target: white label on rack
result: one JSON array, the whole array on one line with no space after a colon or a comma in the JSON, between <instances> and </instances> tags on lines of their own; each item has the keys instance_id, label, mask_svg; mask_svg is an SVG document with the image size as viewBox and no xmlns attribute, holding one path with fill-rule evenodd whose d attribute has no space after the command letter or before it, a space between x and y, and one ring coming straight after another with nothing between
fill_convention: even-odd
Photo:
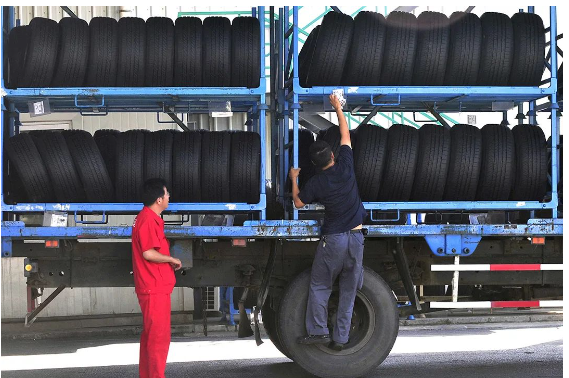
<instances>
[{"instance_id":1,"label":"white label on rack","mask_svg":"<svg viewBox=\"0 0 569 378\"><path fill-rule=\"evenodd\" d=\"M359 88L360 87L349 87L347 91L347 93L357 93Z\"/></svg>"},{"instance_id":2,"label":"white label on rack","mask_svg":"<svg viewBox=\"0 0 569 378\"><path fill-rule=\"evenodd\" d=\"M524 202L519 202L515 205L518 207L521 207L526 205L526 203Z\"/></svg>"},{"instance_id":3,"label":"white label on rack","mask_svg":"<svg viewBox=\"0 0 569 378\"><path fill-rule=\"evenodd\" d=\"M36 102L33 104L34 108L34 114L37 115L43 115L45 112L44 104L43 101L39 101L41 102Z\"/></svg>"}]
</instances>

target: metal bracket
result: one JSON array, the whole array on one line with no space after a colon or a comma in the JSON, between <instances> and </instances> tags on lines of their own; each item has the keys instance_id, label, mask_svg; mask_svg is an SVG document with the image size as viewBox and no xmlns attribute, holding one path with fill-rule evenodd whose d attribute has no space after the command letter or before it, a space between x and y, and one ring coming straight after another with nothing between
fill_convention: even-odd
<instances>
[{"instance_id":1,"label":"metal bracket","mask_svg":"<svg viewBox=\"0 0 569 378\"><path fill-rule=\"evenodd\" d=\"M378 95L374 96L373 94L371 95L370 96L370 101L371 105L376 106L397 106L401 105L401 94L398 94L398 101L395 103L374 103L374 100L378 99L385 95Z\"/></svg>"},{"instance_id":2,"label":"metal bracket","mask_svg":"<svg viewBox=\"0 0 569 378\"><path fill-rule=\"evenodd\" d=\"M106 224L108 223L108 219L107 215L105 211L103 211L102 215L102 219L99 221L84 221L82 218L83 216L81 215L81 220L78 220L77 213L78 212L74 212L74 220L76 224Z\"/></svg>"},{"instance_id":3,"label":"metal bracket","mask_svg":"<svg viewBox=\"0 0 569 378\"><path fill-rule=\"evenodd\" d=\"M12 257L12 239L10 238L4 238L3 236L2 241L2 257Z\"/></svg>"},{"instance_id":4,"label":"metal bracket","mask_svg":"<svg viewBox=\"0 0 569 378\"><path fill-rule=\"evenodd\" d=\"M277 248L277 241L272 241L272 245L273 247L270 253L265 269L262 281L260 288L258 292L256 306L254 312L254 324L255 338L257 346L261 345L263 342L261 339L259 326L258 315L263 306L267 296L268 292L268 288L270 280L274 267Z\"/></svg>"},{"instance_id":5,"label":"metal bracket","mask_svg":"<svg viewBox=\"0 0 569 378\"><path fill-rule=\"evenodd\" d=\"M31 312L26 314L25 319L25 326L27 327L31 326L40 312L54 299L57 297L66 286L65 285L61 285L44 301L34 310Z\"/></svg>"},{"instance_id":6,"label":"metal bracket","mask_svg":"<svg viewBox=\"0 0 569 378\"><path fill-rule=\"evenodd\" d=\"M425 102L423 102L423 104L427 110L431 113L442 126L448 129L450 129L451 128L449 124L446 121L440 114L439 112L435 110L434 106L432 106L428 104Z\"/></svg>"},{"instance_id":7,"label":"metal bracket","mask_svg":"<svg viewBox=\"0 0 569 378\"><path fill-rule=\"evenodd\" d=\"M477 235L443 234L445 235L429 235L423 236L434 254L438 256L469 256L474 252L482 237Z\"/></svg>"},{"instance_id":8,"label":"metal bracket","mask_svg":"<svg viewBox=\"0 0 569 378\"><path fill-rule=\"evenodd\" d=\"M66 13L71 17L74 18L78 18L78 17L69 7L65 6L60 6L62 10Z\"/></svg>"},{"instance_id":9,"label":"metal bracket","mask_svg":"<svg viewBox=\"0 0 569 378\"><path fill-rule=\"evenodd\" d=\"M417 311L421 311L421 306L418 299L413 283L409 269L408 261L405 253L403 247L403 238L398 237L397 242L396 249L392 250L397 267L409 299Z\"/></svg>"}]
</instances>

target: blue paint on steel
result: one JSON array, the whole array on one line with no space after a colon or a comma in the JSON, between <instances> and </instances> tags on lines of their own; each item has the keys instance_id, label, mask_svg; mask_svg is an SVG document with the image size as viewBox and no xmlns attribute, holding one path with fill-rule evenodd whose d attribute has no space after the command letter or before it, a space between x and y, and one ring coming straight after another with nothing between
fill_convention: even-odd
<instances>
[{"instance_id":1,"label":"blue paint on steel","mask_svg":"<svg viewBox=\"0 0 569 378\"><path fill-rule=\"evenodd\" d=\"M11 238L3 237L2 238L2 257L12 257L12 240Z\"/></svg>"},{"instance_id":2,"label":"blue paint on steel","mask_svg":"<svg viewBox=\"0 0 569 378\"><path fill-rule=\"evenodd\" d=\"M438 256L468 256L472 254L478 245L482 237L479 235L443 234L445 235L426 235L424 238L434 254Z\"/></svg>"}]
</instances>

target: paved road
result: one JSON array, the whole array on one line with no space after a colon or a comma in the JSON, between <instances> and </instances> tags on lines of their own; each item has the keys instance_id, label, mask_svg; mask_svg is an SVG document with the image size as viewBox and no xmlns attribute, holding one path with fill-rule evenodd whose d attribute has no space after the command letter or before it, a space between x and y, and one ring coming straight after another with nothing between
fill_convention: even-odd
<instances>
[{"instance_id":1,"label":"paved road","mask_svg":"<svg viewBox=\"0 0 569 378\"><path fill-rule=\"evenodd\" d=\"M370 377L421 377L453 378L512 377L562 377L563 354L562 323L536 324L524 325L511 325L497 324L477 326L408 327L402 328L398 339L390 356ZM2 340L0 364L2 378L49 377L57 378L132 377L137 377L138 344L135 338L118 339L62 340ZM269 340L257 348L253 340L236 340L226 333L207 337L175 337L171 346L166 374L168 378L190 376L240 378L259 376L273 378L295 377L299 378L312 377L276 350Z\"/></svg>"}]
</instances>

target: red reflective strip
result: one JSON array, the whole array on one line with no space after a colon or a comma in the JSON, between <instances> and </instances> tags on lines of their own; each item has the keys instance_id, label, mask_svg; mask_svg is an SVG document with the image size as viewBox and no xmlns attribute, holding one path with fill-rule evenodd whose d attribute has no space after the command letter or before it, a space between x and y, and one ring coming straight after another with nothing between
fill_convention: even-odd
<instances>
[{"instance_id":1,"label":"red reflective strip","mask_svg":"<svg viewBox=\"0 0 569 378\"><path fill-rule=\"evenodd\" d=\"M490 267L490 271L532 271L541 270L541 264L491 264Z\"/></svg>"},{"instance_id":2,"label":"red reflective strip","mask_svg":"<svg viewBox=\"0 0 569 378\"><path fill-rule=\"evenodd\" d=\"M507 308L528 307L540 307L540 301L495 301L491 302L491 307L494 308Z\"/></svg>"}]
</instances>

